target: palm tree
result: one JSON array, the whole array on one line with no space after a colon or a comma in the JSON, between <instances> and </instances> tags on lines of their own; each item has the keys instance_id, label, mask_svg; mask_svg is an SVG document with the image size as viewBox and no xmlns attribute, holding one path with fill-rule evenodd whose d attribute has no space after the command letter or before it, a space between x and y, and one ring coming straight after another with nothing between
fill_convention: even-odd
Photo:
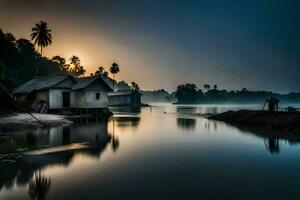
<instances>
[{"instance_id":1,"label":"palm tree","mask_svg":"<svg viewBox=\"0 0 300 200\"><path fill-rule=\"evenodd\" d=\"M81 67L81 61L78 56L73 55L69 60L71 65L70 72L76 76L82 76L84 75L86 71L82 65Z\"/></svg>"},{"instance_id":2,"label":"palm tree","mask_svg":"<svg viewBox=\"0 0 300 200\"><path fill-rule=\"evenodd\" d=\"M120 71L119 66L117 63L113 63L110 68L110 70L109 68L110 71L113 75L113 90L114 92L115 78L115 74L116 74Z\"/></svg>"},{"instance_id":3,"label":"palm tree","mask_svg":"<svg viewBox=\"0 0 300 200\"><path fill-rule=\"evenodd\" d=\"M203 86L205 90L208 90L212 87L208 84L204 84Z\"/></svg>"},{"instance_id":4,"label":"palm tree","mask_svg":"<svg viewBox=\"0 0 300 200\"><path fill-rule=\"evenodd\" d=\"M34 28L32 28L31 39L32 40L35 42L33 43L39 47L40 47L40 52L42 56L42 49L47 46L52 44L52 38L51 31L48 27L46 22L42 21L39 22L41 23L36 23Z\"/></svg>"},{"instance_id":5,"label":"palm tree","mask_svg":"<svg viewBox=\"0 0 300 200\"><path fill-rule=\"evenodd\" d=\"M39 49L40 47L40 53L42 57L42 52L43 48L44 48L52 44L52 38L51 31L48 27L46 22L42 21L39 22L41 23L37 23L36 22L35 27L32 28L31 39L33 42L34 40L34 45L37 45ZM36 73L36 77L38 74L39 66L37 66Z\"/></svg>"},{"instance_id":6,"label":"palm tree","mask_svg":"<svg viewBox=\"0 0 300 200\"><path fill-rule=\"evenodd\" d=\"M73 55L69 60L71 65L71 72L74 73L78 71L80 66L80 62L81 62L78 56Z\"/></svg>"}]
</instances>

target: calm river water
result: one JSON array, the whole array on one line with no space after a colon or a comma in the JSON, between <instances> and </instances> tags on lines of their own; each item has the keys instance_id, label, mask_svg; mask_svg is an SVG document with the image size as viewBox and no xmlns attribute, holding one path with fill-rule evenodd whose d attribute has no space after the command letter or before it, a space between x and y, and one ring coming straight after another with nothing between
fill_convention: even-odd
<instances>
[{"instance_id":1,"label":"calm river water","mask_svg":"<svg viewBox=\"0 0 300 200\"><path fill-rule=\"evenodd\" d=\"M216 113L231 109L239 109L240 106L183 106L158 105L151 108L114 110L114 117L108 122L85 122L74 124L68 127L63 127L16 132L1 138L0 149L2 154L15 149L26 149L22 156L11 155L12 159L3 158L0 164L0 200L21 199L49 199L53 200L100 199L236 199L299 199L300 193L300 140L296 138L291 141L271 138L219 122L213 121L198 117L193 114L207 112ZM243 108L260 108L260 106L250 105Z\"/></svg>"}]
</instances>

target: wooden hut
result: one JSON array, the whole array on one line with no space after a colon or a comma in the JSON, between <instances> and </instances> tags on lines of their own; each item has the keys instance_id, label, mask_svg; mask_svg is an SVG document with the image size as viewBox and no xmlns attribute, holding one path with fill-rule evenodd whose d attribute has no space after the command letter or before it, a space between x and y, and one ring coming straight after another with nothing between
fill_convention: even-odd
<instances>
[{"instance_id":1,"label":"wooden hut","mask_svg":"<svg viewBox=\"0 0 300 200\"><path fill-rule=\"evenodd\" d=\"M119 90L121 91L111 92L108 95L109 106L141 106L141 94L139 91L135 90Z\"/></svg>"}]
</instances>

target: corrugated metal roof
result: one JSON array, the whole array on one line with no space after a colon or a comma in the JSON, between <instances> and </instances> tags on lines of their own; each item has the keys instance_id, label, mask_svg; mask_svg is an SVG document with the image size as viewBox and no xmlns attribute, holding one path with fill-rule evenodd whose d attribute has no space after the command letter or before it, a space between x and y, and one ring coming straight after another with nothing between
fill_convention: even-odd
<instances>
[{"instance_id":1,"label":"corrugated metal roof","mask_svg":"<svg viewBox=\"0 0 300 200\"><path fill-rule=\"evenodd\" d=\"M77 81L72 87L72 90L75 90L84 88L90 84L98 78L97 76L90 76L92 77L88 77L76 78L76 82Z\"/></svg>"},{"instance_id":2,"label":"corrugated metal roof","mask_svg":"<svg viewBox=\"0 0 300 200\"><path fill-rule=\"evenodd\" d=\"M112 92L108 93L108 96L118 96L129 95L133 93L135 91L133 90L118 90L120 91Z\"/></svg>"},{"instance_id":3,"label":"corrugated metal roof","mask_svg":"<svg viewBox=\"0 0 300 200\"><path fill-rule=\"evenodd\" d=\"M29 93L35 91L41 90L48 89L52 87L66 79L67 78L72 76L68 75L60 74L62 75L45 76L37 77L29 81L15 89L14 93L17 94L25 93Z\"/></svg>"},{"instance_id":4,"label":"corrugated metal roof","mask_svg":"<svg viewBox=\"0 0 300 200\"><path fill-rule=\"evenodd\" d=\"M76 90L85 88L86 87L96 80L100 78L108 87L111 91L112 89L112 88L108 82L100 75L96 75L98 76L94 76L78 78L76 80L77 82L72 86L72 90Z\"/></svg>"}]
</instances>

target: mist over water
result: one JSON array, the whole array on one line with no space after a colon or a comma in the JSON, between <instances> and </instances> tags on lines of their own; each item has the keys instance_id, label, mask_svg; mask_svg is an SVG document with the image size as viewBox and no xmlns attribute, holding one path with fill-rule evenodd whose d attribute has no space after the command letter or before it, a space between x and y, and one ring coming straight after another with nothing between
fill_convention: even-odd
<instances>
[{"instance_id":1,"label":"mist over water","mask_svg":"<svg viewBox=\"0 0 300 200\"><path fill-rule=\"evenodd\" d=\"M4 149L3 144L16 146L27 150L24 155L12 163L0 162L0 199L55 199L181 199L186 198L215 199L296 199L300 194L298 186L300 181L299 167L300 139L284 140L269 137L220 122L205 119L195 115L199 113L216 113L244 108L251 109L260 109L261 105L192 105L180 106L161 104L155 104L152 108L130 109L126 108L114 109L114 117L107 122L99 122L79 123L66 127L60 127L48 129L41 129L11 133L0 139L7 141L0 144L0 148Z\"/></svg>"}]
</instances>

